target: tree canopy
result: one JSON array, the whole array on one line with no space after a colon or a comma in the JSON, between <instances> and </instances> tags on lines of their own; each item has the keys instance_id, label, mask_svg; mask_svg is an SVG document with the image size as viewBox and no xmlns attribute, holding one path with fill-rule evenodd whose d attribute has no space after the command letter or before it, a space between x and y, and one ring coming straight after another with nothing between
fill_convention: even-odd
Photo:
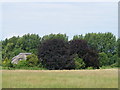
<instances>
[{"instance_id":1,"label":"tree canopy","mask_svg":"<svg viewBox=\"0 0 120 90\"><path fill-rule=\"evenodd\" d=\"M73 69L77 68L77 69L81 67L81 68L85 67L84 68L90 67L97 68L104 66L108 66L112 65L113 66L119 62L120 58L120 38L116 39L116 38L112 33L108 32L109 33L88 33L84 35L76 35L70 40L68 40L68 36L65 34L51 34L41 37L37 34L26 34L21 37L17 36L18 37L14 36L11 38L0 41L1 44L2 42L2 48L0 48L2 52L0 52L2 54L1 57L3 62L7 61L7 62L11 61L12 58L20 53L28 52L34 54L37 61L37 57L39 60L39 62L35 65L39 64L40 66L41 64L48 69ZM32 62L34 61L33 57L31 60L30 58L30 62ZM7 65L6 63L5 67ZM76 56L77 54L77 58Z\"/></svg>"}]
</instances>

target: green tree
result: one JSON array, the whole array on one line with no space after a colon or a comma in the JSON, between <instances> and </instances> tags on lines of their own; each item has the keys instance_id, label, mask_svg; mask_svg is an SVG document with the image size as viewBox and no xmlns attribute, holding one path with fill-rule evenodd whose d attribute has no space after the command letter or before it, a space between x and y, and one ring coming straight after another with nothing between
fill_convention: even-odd
<instances>
[{"instance_id":1,"label":"green tree","mask_svg":"<svg viewBox=\"0 0 120 90\"><path fill-rule=\"evenodd\" d=\"M27 52L29 52L33 53L37 55L37 50L39 43L40 45L41 37L40 39L39 35L33 34L25 34L27 35L23 35L17 42L17 43L15 47L17 50L17 48L21 48L23 50Z\"/></svg>"},{"instance_id":2,"label":"green tree","mask_svg":"<svg viewBox=\"0 0 120 90\"><path fill-rule=\"evenodd\" d=\"M117 63L119 58L117 54L114 55L113 54L111 58L109 58L109 65L111 65L115 63Z\"/></svg>"},{"instance_id":3,"label":"green tree","mask_svg":"<svg viewBox=\"0 0 120 90\"><path fill-rule=\"evenodd\" d=\"M88 41L88 44L93 48L99 51L100 52L105 52L106 54L109 53L114 54L116 49L117 43L116 42L116 38L113 34L108 32L109 33L89 33L85 35L84 39Z\"/></svg>"},{"instance_id":4,"label":"green tree","mask_svg":"<svg viewBox=\"0 0 120 90\"><path fill-rule=\"evenodd\" d=\"M27 60L25 61L27 61L27 65L30 67L33 67L38 65L38 57L36 55L32 54L27 56Z\"/></svg>"},{"instance_id":5,"label":"green tree","mask_svg":"<svg viewBox=\"0 0 120 90\"><path fill-rule=\"evenodd\" d=\"M0 66L2 66L2 41L0 41Z\"/></svg>"},{"instance_id":6,"label":"green tree","mask_svg":"<svg viewBox=\"0 0 120 90\"><path fill-rule=\"evenodd\" d=\"M6 57L9 59L13 58L12 57L12 54L10 53L12 53L14 49L18 39L20 38L18 37L13 36L12 38L3 40L2 43L2 57L3 61Z\"/></svg>"},{"instance_id":7,"label":"green tree","mask_svg":"<svg viewBox=\"0 0 120 90\"><path fill-rule=\"evenodd\" d=\"M102 53L99 53L99 58L100 66L104 66L108 65L109 61L109 59L107 55L107 54L104 53L104 52L100 52Z\"/></svg>"},{"instance_id":8,"label":"green tree","mask_svg":"<svg viewBox=\"0 0 120 90\"><path fill-rule=\"evenodd\" d=\"M42 42L46 41L47 40L56 39L60 39L66 41L68 41L68 36L65 34L48 34L50 35L46 35L42 37Z\"/></svg>"},{"instance_id":9,"label":"green tree","mask_svg":"<svg viewBox=\"0 0 120 90\"><path fill-rule=\"evenodd\" d=\"M117 49L118 55L120 58L120 38L118 38L117 43Z\"/></svg>"},{"instance_id":10,"label":"green tree","mask_svg":"<svg viewBox=\"0 0 120 90\"><path fill-rule=\"evenodd\" d=\"M77 35L73 36L73 40L77 40L80 39L78 40L84 39L84 37L81 33L81 35Z\"/></svg>"}]
</instances>

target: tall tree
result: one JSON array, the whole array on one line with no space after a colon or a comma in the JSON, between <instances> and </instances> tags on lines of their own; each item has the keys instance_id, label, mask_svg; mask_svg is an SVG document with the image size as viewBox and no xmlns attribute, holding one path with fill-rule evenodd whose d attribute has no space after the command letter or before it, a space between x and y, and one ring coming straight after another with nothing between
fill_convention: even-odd
<instances>
[{"instance_id":1,"label":"tall tree","mask_svg":"<svg viewBox=\"0 0 120 90\"><path fill-rule=\"evenodd\" d=\"M120 58L120 38L118 38L117 43L117 49L118 55Z\"/></svg>"},{"instance_id":2,"label":"tall tree","mask_svg":"<svg viewBox=\"0 0 120 90\"><path fill-rule=\"evenodd\" d=\"M60 69L74 69L75 67L75 65L74 60L70 59L69 52L68 43L66 42L62 39L51 39L47 40L41 43L39 47L39 52L38 56L40 61L44 66L45 67L48 69L52 69L53 70L58 69L62 70Z\"/></svg>"},{"instance_id":3,"label":"tall tree","mask_svg":"<svg viewBox=\"0 0 120 90\"><path fill-rule=\"evenodd\" d=\"M66 41L68 41L68 36L65 34L48 34L50 35L46 35L42 37L42 42L47 41L45 40L56 39L60 39Z\"/></svg>"},{"instance_id":4,"label":"tall tree","mask_svg":"<svg viewBox=\"0 0 120 90\"><path fill-rule=\"evenodd\" d=\"M75 35L73 36L73 40L84 40L84 36L82 34L80 35Z\"/></svg>"},{"instance_id":5,"label":"tall tree","mask_svg":"<svg viewBox=\"0 0 120 90\"><path fill-rule=\"evenodd\" d=\"M85 63L86 67L90 67L99 68L98 54L97 51L96 51L89 47L86 41L84 40L73 40L69 42L70 47L69 45L70 51L70 55L73 56L71 55L75 56L73 55L78 54L79 58L82 58Z\"/></svg>"},{"instance_id":6,"label":"tall tree","mask_svg":"<svg viewBox=\"0 0 120 90\"><path fill-rule=\"evenodd\" d=\"M89 45L94 48L100 52L103 52L113 54L115 53L116 45L116 38L113 34L108 32L109 33L97 33L99 34L95 33L90 33L86 34L84 38L86 39L84 40L87 40Z\"/></svg>"},{"instance_id":7,"label":"tall tree","mask_svg":"<svg viewBox=\"0 0 120 90\"><path fill-rule=\"evenodd\" d=\"M41 40L42 39L38 36L40 35L33 34L27 34L23 36L18 40L16 45L15 48L20 48L25 51L27 52L31 52L32 53L37 54L37 49L39 44Z\"/></svg>"}]
</instances>

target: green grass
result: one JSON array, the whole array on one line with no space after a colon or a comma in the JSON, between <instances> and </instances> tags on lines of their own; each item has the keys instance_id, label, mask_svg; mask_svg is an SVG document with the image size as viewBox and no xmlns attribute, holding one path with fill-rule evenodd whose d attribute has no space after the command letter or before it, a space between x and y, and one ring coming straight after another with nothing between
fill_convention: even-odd
<instances>
[{"instance_id":1,"label":"green grass","mask_svg":"<svg viewBox=\"0 0 120 90\"><path fill-rule=\"evenodd\" d=\"M59 71L55 70L49 71L51 70L3 70L2 84L3 88L118 88L118 70L116 69L101 69L97 70L61 70Z\"/></svg>"}]
</instances>

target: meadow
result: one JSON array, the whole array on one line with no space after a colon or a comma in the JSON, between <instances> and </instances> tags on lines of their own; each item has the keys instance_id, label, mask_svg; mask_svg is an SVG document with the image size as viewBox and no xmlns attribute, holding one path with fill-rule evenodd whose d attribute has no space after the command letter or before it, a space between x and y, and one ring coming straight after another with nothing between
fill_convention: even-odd
<instances>
[{"instance_id":1,"label":"meadow","mask_svg":"<svg viewBox=\"0 0 120 90\"><path fill-rule=\"evenodd\" d=\"M118 69L98 69L96 70L3 70L2 73L2 87L5 88L118 88Z\"/></svg>"}]
</instances>

